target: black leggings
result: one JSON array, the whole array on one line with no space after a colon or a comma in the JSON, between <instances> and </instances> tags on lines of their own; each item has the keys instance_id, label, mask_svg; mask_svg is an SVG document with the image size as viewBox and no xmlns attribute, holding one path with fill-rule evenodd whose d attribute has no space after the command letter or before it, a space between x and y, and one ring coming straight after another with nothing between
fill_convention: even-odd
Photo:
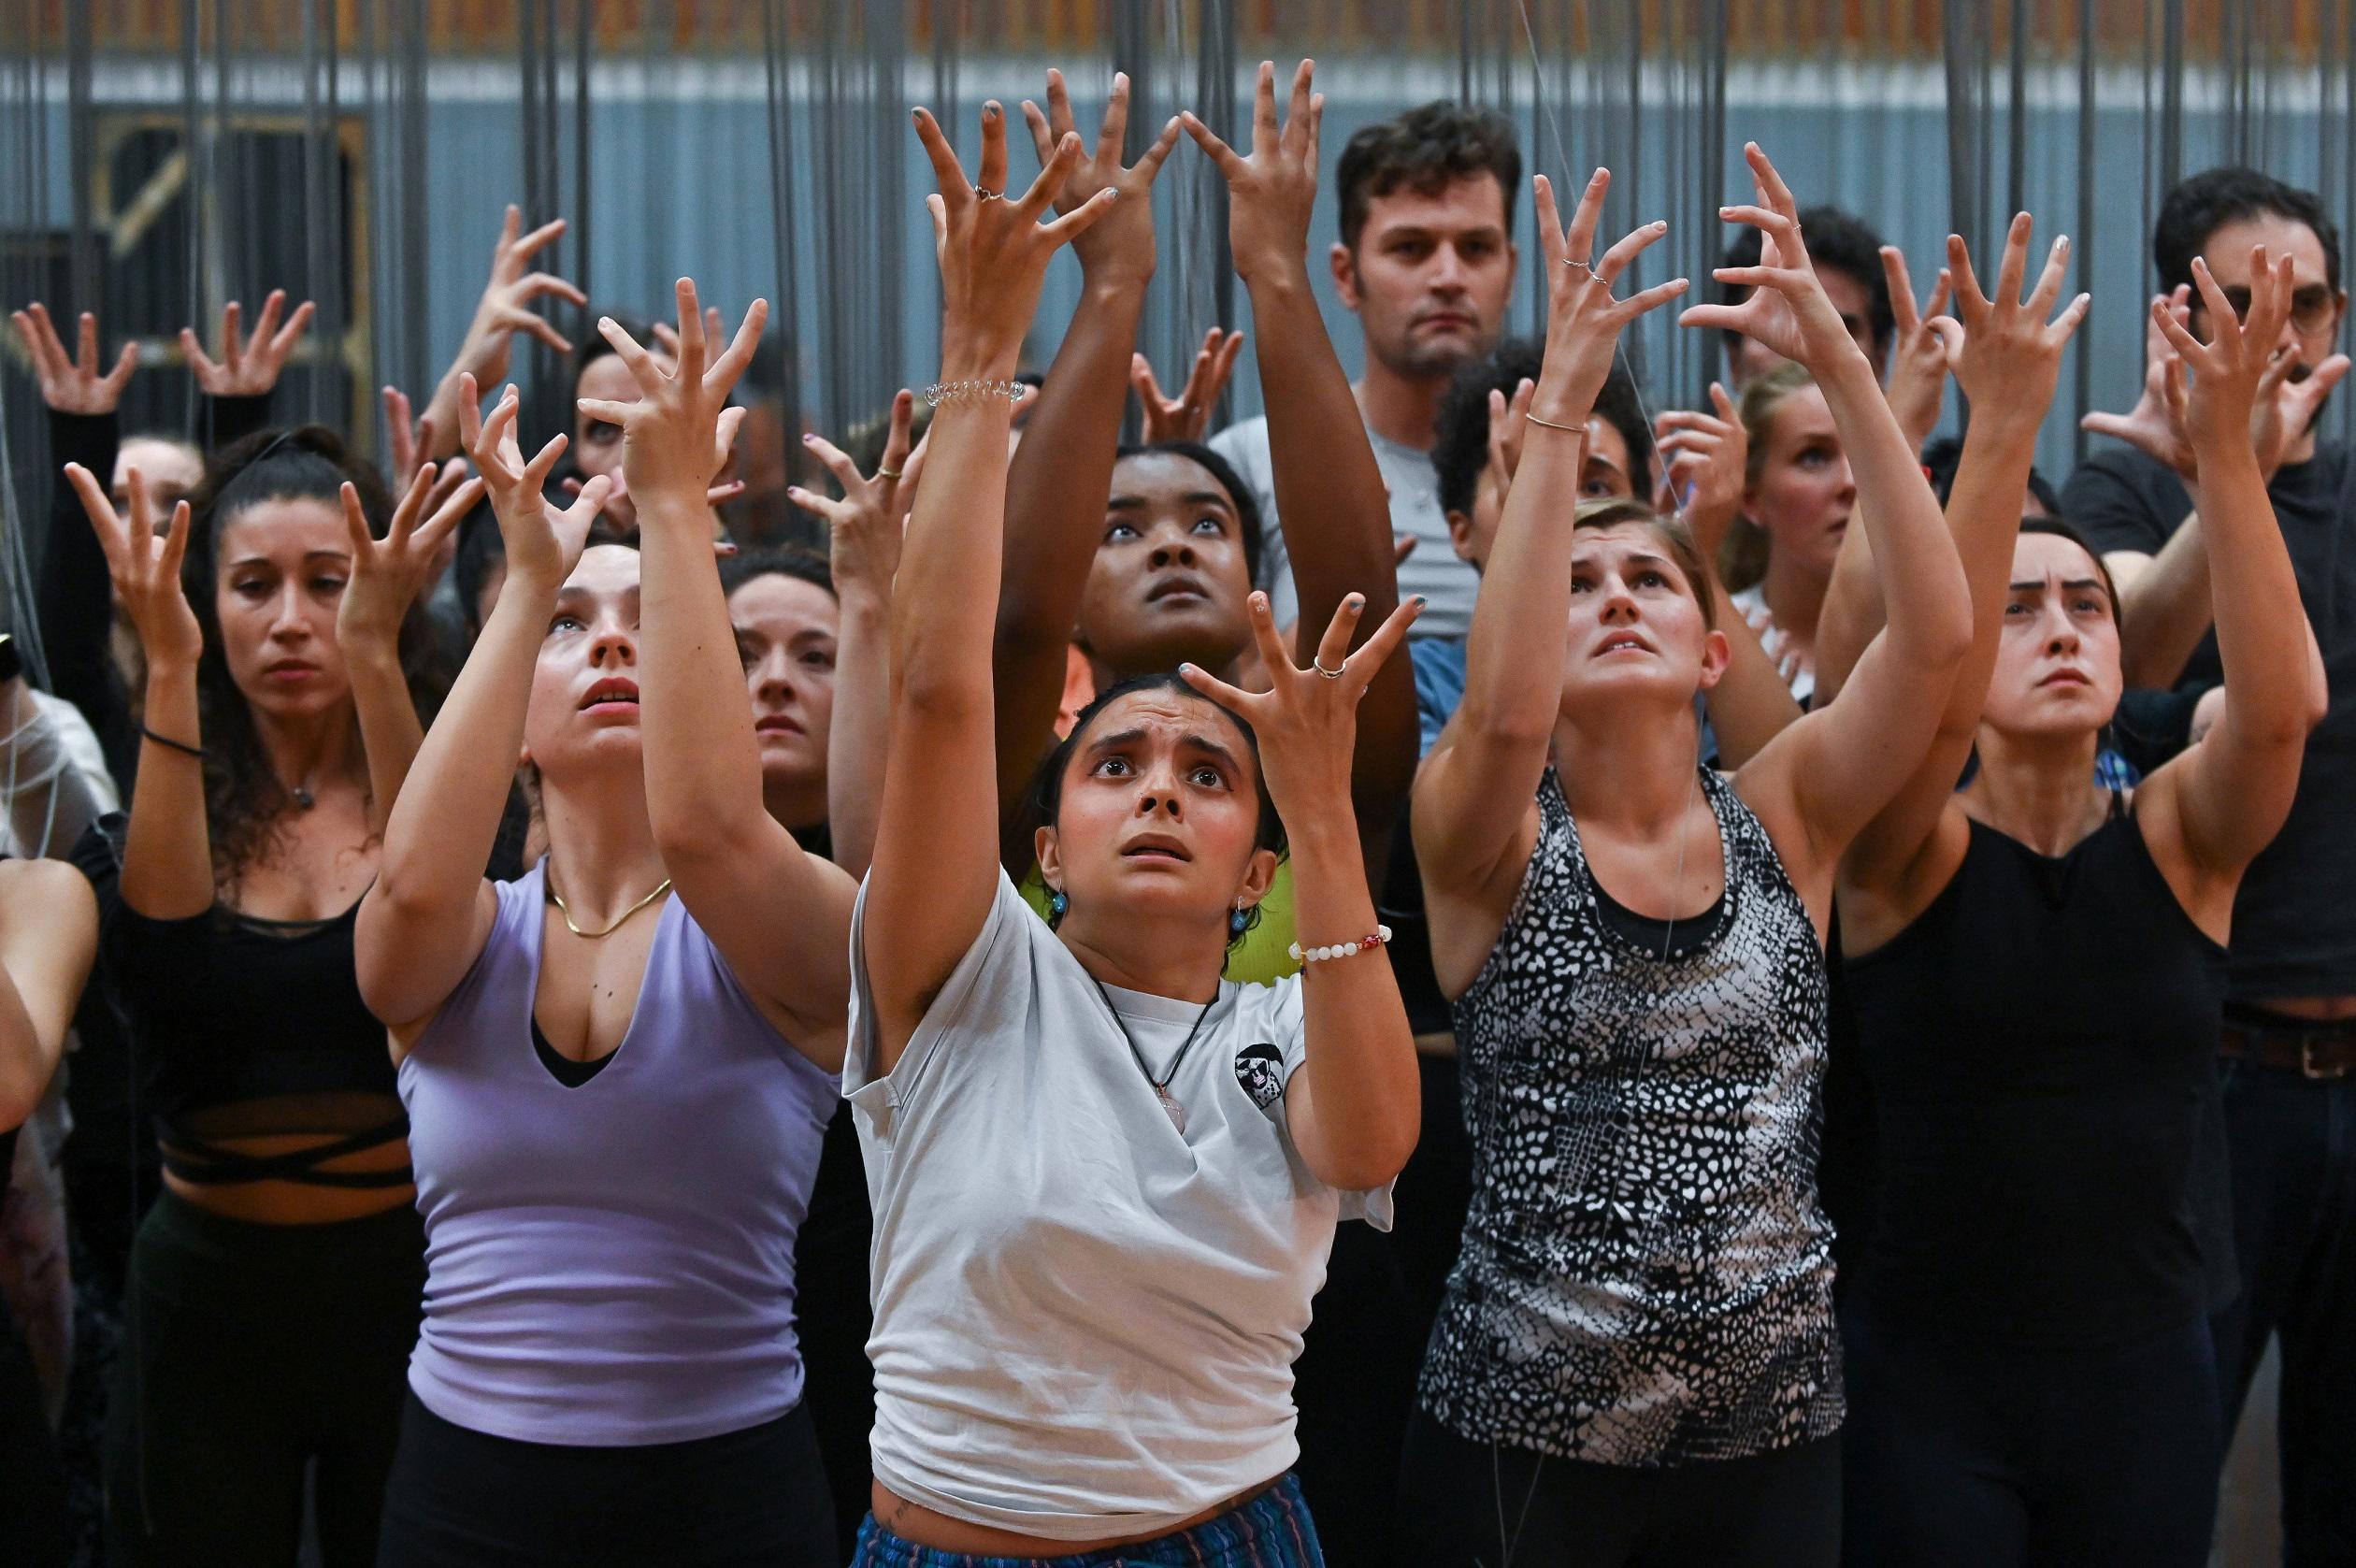
<instances>
[{"instance_id":1,"label":"black leggings","mask_svg":"<svg viewBox=\"0 0 2356 1568\"><path fill-rule=\"evenodd\" d=\"M831 1506L812 1418L803 1405L755 1427L693 1441L627 1447L561 1446L518 1441L473 1431L437 1417L411 1394L385 1504L380 1561L387 1568L838 1568L843 1560L837 1548Z\"/></svg>"},{"instance_id":2,"label":"black leggings","mask_svg":"<svg viewBox=\"0 0 2356 1568\"><path fill-rule=\"evenodd\" d=\"M2141 1568L2197 1568L2208 1559L2220 1456L2216 1379L2206 1324L2198 1321L2121 1349L2060 1351L1898 1326L1853 1308L1843 1315L1846 1357L1847 1561L1857 1568L2024 1567L2034 1564L2133 1563Z\"/></svg>"},{"instance_id":3,"label":"black leggings","mask_svg":"<svg viewBox=\"0 0 2356 1568\"><path fill-rule=\"evenodd\" d=\"M41 1389L22 1333L4 1299L0 1301L0 1562L14 1568L62 1568L69 1560L66 1519L66 1487L54 1435L49 1426Z\"/></svg>"},{"instance_id":4,"label":"black leggings","mask_svg":"<svg viewBox=\"0 0 2356 1568\"><path fill-rule=\"evenodd\" d=\"M360 1220L321 1225L258 1225L216 1216L165 1191L151 1210L134 1243L122 1349L109 1416L107 1463L109 1561L116 1567L289 1568L298 1560L307 1470L312 1466L318 1537L324 1568L364 1568L372 1562L384 1485L397 1438L409 1355L416 1340L425 1274L422 1221L408 1204Z\"/></svg>"},{"instance_id":5,"label":"black leggings","mask_svg":"<svg viewBox=\"0 0 2356 1568\"><path fill-rule=\"evenodd\" d=\"M1466 1440L1418 1408L1409 1426L1399 1499L1401 1535L1416 1568L1832 1568L1840 1557L1842 1473L1839 1438L1834 1436L1736 1460L1650 1468L1613 1466L1548 1457L1523 1448Z\"/></svg>"}]
</instances>

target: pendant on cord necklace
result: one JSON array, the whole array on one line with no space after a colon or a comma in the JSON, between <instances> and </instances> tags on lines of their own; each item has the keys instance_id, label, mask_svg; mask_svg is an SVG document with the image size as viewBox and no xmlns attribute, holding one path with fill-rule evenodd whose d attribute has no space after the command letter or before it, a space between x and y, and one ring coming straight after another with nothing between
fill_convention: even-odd
<instances>
[{"instance_id":1,"label":"pendant on cord necklace","mask_svg":"<svg viewBox=\"0 0 2356 1568\"><path fill-rule=\"evenodd\" d=\"M1158 1101L1179 1133L1183 1136L1186 1128L1186 1116L1183 1105L1174 1099L1166 1086L1157 1085L1155 1089Z\"/></svg>"}]
</instances>

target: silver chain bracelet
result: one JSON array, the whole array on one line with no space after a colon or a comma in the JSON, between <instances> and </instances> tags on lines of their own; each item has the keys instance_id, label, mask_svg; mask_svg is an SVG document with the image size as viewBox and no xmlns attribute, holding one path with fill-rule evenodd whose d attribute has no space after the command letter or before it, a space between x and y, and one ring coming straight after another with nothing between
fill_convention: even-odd
<instances>
[{"instance_id":1,"label":"silver chain bracelet","mask_svg":"<svg viewBox=\"0 0 2356 1568\"><path fill-rule=\"evenodd\" d=\"M933 383L925 390L924 398L928 407L937 407L943 402L957 399L984 400L1003 398L1010 402L1018 401L1029 391L1026 382L1011 380L983 379Z\"/></svg>"}]
</instances>

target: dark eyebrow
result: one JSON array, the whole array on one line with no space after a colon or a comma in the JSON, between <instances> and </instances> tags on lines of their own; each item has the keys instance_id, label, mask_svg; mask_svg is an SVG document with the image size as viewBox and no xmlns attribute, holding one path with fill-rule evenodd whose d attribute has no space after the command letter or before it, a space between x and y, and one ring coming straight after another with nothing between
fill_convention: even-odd
<instances>
[{"instance_id":1,"label":"dark eyebrow","mask_svg":"<svg viewBox=\"0 0 2356 1568\"><path fill-rule=\"evenodd\" d=\"M1131 728L1127 730L1102 735L1091 741L1086 748L1091 754L1120 749L1137 742L1144 738L1146 732L1142 728Z\"/></svg>"},{"instance_id":2,"label":"dark eyebrow","mask_svg":"<svg viewBox=\"0 0 2356 1568\"><path fill-rule=\"evenodd\" d=\"M2107 590L2100 579L2065 580L2060 584L2064 592L2092 590L2104 593L2107 597ZM2042 592L2046 585L2045 579L2013 583L2009 585L2011 593Z\"/></svg>"},{"instance_id":3,"label":"dark eyebrow","mask_svg":"<svg viewBox=\"0 0 2356 1568\"><path fill-rule=\"evenodd\" d=\"M1182 506L1214 506L1231 513L1234 509L1231 498L1219 491L1198 491L1186 493L1180 498ZM1149 498L1141 496L1114 494L1107 501L1107 511L1137 510L1149 506Z\"/></svg>"},{"instance_id":4,"label":"dark eyebrow","mask_svg":"<svg viewBox=\"0 0 2356 1568\"><path fill-rule=\"evenodd\" d=\"M1200 733L1188 733L1182 738L1181 748L1191 748L1213 756L1231 771L1241 772L1240 761L1232 750L1220 742Z\"/></svg>"},{"instance_id":5,"label":"dark eyebrow","mask_svg":"<svg viewBox=\"0 0 2356 1568\"><path fill-rule=\"evenodd\" d=\"M306 552L303 558L306 562L322 559L348 562L352 557L347 550L319 549ZM229 563L231 569L256 565L271 565L271 557L256 554L240 557Z\"/></svg>"}]
</instances>

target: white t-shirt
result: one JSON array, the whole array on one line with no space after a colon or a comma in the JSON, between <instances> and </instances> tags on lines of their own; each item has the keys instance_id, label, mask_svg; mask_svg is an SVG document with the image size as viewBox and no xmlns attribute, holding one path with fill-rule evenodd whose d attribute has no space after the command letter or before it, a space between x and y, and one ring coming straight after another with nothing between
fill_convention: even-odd
<instances>
[{"instance_id":1,"label":"white t-shirt","mask_svg":"<svg viewBox=\"0 0 2356 1568\"><path fill-rule=\"evenodd\" d=\"M864 892L853 929L851 1030L843 1089L855 1107L874 1213L869 1354L876 1374L873 1474L897 1494L956 1519L1053 1540L1155 1534L1287 1470L1298 1457L1291 1372L1344 1212L1388 1228L1388 1192L1345 1196L1317 1181L1287 1138L1282 1088L1306 1054L1299 978L1270 986L1225 983L1169 1088L1186 1114L1182 1135L1133 1059L1095 983L1001 874L992 913L888 1075L876 1075L873 1010L864 961ZM1200 1004L1106 988L1155 1074L1167 1073Z\"/></svg>"},{"instance_id":2,"label":"white t-shirt","mask_svg":"<svg viewBox=\"0 0 2356 1568\"><path fill-rule=\"evenodd\" d=\"M1402 599L1421 593L1429 602L1410 631L1413 638L1467 636L1479 584L1477 570L1456 554L1437 491L1437 476L1429 453L1393 442L1369 429L1366 434L1387 490L1393 536L1413 535L1419 543L1398 569L1398 592ZM1230 463L1254 492L1263 528L1260 585L1270 592L1273 618L1280 628L1299 617L1299 602L1287 552L1279 527L1270 443L1264 416L1239 423L1220 432L1207 443Z\"/></svg>"}]
</instances>

